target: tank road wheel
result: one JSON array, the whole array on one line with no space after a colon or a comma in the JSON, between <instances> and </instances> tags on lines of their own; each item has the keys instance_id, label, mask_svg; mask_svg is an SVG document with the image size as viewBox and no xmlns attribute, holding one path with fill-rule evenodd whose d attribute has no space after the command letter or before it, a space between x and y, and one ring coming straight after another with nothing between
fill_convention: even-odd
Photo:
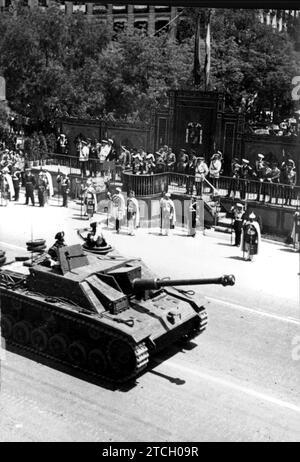
<instances>
[{"instance_id":1,"label":"tank road wheel","mask_svg":"<svg viewBox=\"0 0 300 462\"><path fill-rule=\"evenodd\" d=\"M59 358L64 358L67 354L69 343L69 341L66 335L62 334L55 334L50 338L49 343L49 349L52 355Z\"/></svg>"},{"instance_id":2,"label":"tank road wheel","mask_svg":"<svg viewBox=\"0 0 300 462\"><path fill-rule=\"evenodd\" d=\"M118 339L115 339L110 342L108 346L108 357L112 368L120 377L129 376L133 373L137 366L137 360L134 348L126 342Z\"/></svg>"},{"instance_id":3,"label":"tank road wheel","mask_svg":"<svg viewBox=\"0 0 300 462\"><path fill-rule=\"evenodd\" d=\"M101 349L94 349L92 350L91 350L88 356L88 362L91 369L95 372L102 373L106 371L107 369L107 361L106 357L104 353Z\"/></svg>"},{"instance_id":4,"label":"tank road wheel","mask_svg":"<svg viewBox=\"0 0 300 462\"><path fill-rule=\"evenodd\" d=\"M81 366L85 363L87 359L87 355L85 346L80 342L79 341L75 341L70 345L68 349L68 353L70 360L73 364L77 366Z\"/></svg>"},{"instance_id":5,"label":"tank road wheel","mask_svg":"<svg viewBox=\"0 0 300 462\"><path fill-rule=\"evenodd\" d=\"M39 328L37 328L32 331L31 336L31 343L33 347L37 350L42 352L46 350L48 345L48 337L47 333L45 329Z\"/></svg>"},{"instance_id":6,"label":"tank road wheel","mask_svg":"<svg viewBox=\"0 0 300 462\"><path fill-rule=\"evenodd\" d=\"M12 333L14 341L19 344L24 345L28 344L30 340L31 326L29 322L25 321L22 321L18 322L13 326Z\"/></svg>"},{"instance_id":7,"label":"tank road wheel","mask_svg":"<svg viewBox=\"0 0 300 462\"><path fill-rule=\"evenodd\" d=\"M14 323L15 323L15 321L12 316L8 315L6 315L1 317L1 334L3 338L7 339L11 337Z\"/></svg>"}]
</instances>

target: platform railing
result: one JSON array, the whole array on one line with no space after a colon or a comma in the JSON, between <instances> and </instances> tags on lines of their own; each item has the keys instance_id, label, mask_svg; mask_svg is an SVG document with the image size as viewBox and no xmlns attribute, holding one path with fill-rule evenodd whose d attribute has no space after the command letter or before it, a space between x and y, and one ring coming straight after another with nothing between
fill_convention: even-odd
<instances>
[{"instance_id":1,"label":"platform railing","mask_svg":"<svg viewBox=\"0 0 300 462\"><path fill-rule=\"evenodd\" d=\"M203 182L200 195L207 195L223 197L228 197L245 201L255 201L283 206L287 205L294 206L300 206L300 187L266 181L262 182L256 180L252 180L222 176L217 179L205 179ZM173 172L169 172L149 175L136 175L129 171L122 172L123 190L133 190L137 196L148 196L161 194L164 190L172 193L192 195L196 191L197 196L199 191L198 184L195 176Z\"/></svg>"}]
</instances>

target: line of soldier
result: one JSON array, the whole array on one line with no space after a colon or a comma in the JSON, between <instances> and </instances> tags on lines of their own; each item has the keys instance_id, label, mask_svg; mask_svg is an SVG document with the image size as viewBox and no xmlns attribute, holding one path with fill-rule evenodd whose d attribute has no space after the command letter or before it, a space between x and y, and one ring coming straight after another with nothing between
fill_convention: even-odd
<instances>
[{"instance_id":1,"label":"line of soldier","mask_svg":"<svg viewBox=\"0 0 300 462\"><path fill-rule=\"evenodd\" d=\"M5 206L9 200L19 201L21 187L25 186L25 205L29 205L36 206L35 190L37 193L38 203L40 207L44 207L48 202L49 198L54 195L53 183L51 174L46 170L41 168L37 176L32 172L31 168L25 168L23 171L19 170L15 167L10 168L7 166L0 170L0 185L1 201L5 200ZM56 179L59 186L63 199L63 206L67 207L68 196L70 185L70 181L67 174L60 173Z\"/></svg>"},{"instance_id":2,"label":"line of soldier","mask_svg":"<svg viewBox=\"0 0 300 462\"><path fill-rule=\"evenodd\" d=\"M234 198L238 190L242 199L246 199L246 194L249 190L250 180L259 182L256 190L257 194L256 200L259 201L270 202L273 197L277 202L281 194L284 196L285 204L290 206L293 197L292 193L297 181L297 177L295 163L292 159L283 160L281 164L276 161L267 162L264 155L259 153L252 167L248 159L242 159L242 162L237 158L232 159L231 167L232 179L229 186L228 197L233 193ZM274 186L279 184L284 185L284 189Z\"/></svg>"}]
</instances>

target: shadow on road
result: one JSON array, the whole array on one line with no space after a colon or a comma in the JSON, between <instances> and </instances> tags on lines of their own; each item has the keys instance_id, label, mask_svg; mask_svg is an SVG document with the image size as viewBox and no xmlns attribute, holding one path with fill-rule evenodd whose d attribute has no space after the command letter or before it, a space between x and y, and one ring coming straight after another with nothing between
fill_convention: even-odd
<instances>
[{"instance_id":1,"label":"shadow on road","mask_svg":"<svg viewBox=\"0 0 300 462\"><path fill-rule=\"evenodd\" d=\"M217 245L230 247L234 247L234 245L229 243L218 242Z\"/></svg>"},{"instance_id":2,"label":"shadow on road","mask_svg":"<svg viewBox=\"0 0 300 462\"><path fill-rule=\"evenodd\" d=\"M296 249L291 248L280 248L279 250L283 252L294 253L300 253L294 250Z\"/></svg>"},{"instance_id":3,"label":"shadow on road","mask_svg":"<svg viewBox=\"0 0 300 462\"><path fill-rule=\"evenodd\" d=\"M178 385L183 385L187 382L184 380L179 378L175 378L165 374L153 370L149 371L153 374L168 380L170 383Z\"/></svg>"},{"instance_id":4,"label":"shadow on road","mask_svg":"<svg viewBox=\"0 0 300 462\"><path fill-rule=\"evenodd\" d=\"M230 257L225 257L227 258L239 261L245 261L245 259L241 256L228 256Z\"/></svg>"}]
</instances>

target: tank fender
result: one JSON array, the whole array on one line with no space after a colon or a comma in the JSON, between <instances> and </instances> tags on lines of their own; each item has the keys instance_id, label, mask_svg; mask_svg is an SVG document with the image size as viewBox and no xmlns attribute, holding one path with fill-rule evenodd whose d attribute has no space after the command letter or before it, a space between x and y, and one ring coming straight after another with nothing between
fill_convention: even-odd
<instances>
[{"instance_id":1,"label":"tank fender","mask_svg":"<svg viewBox=\"0 0 300 462\"><path fill-rule=\"evenodd\" d=\"M193 295L188 293L188 291L177 290L175 287L167 287L169 288L163 290L170 295L181 300L186 302L190 304L193 309L198 313L204 309L206 304L207 305L210 303L204 296L196 292L195 291Z\"/></svg>"}]
</instances>

